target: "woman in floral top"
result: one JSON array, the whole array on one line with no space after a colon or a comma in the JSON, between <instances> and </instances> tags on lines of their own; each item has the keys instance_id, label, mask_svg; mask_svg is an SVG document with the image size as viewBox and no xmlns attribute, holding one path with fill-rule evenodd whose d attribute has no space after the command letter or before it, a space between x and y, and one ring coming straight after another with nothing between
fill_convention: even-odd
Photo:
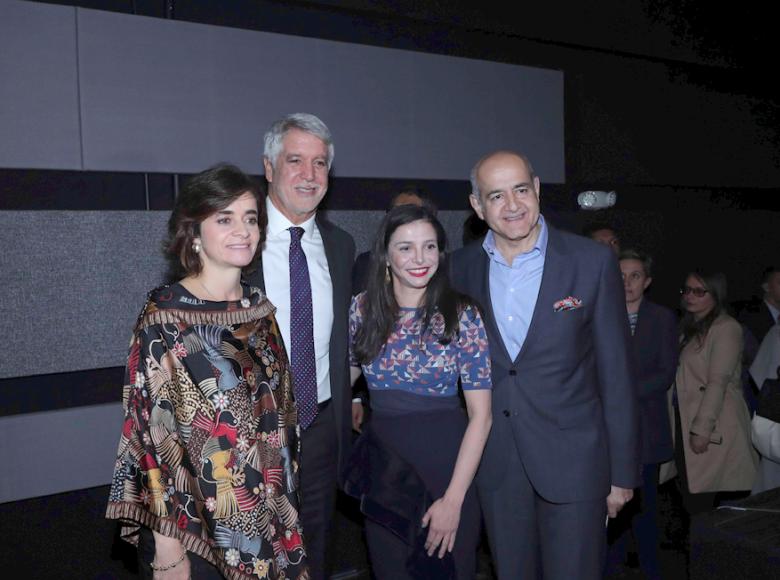
<instances>
[{"instance_id":1,"label":"woman in floral top","mask_svg":"<svg viewBox=\"0 0 780 580\"><path fill-rule=\"evenodd\" d=\"M361 497L373 572L378 579L425 578L474 578L480 515L471 485L491 426L490 362L486 334L479 311L470 299L451 290L444 265L445 233L430 208L406 205L394 208L386 215L374 246L366 291L353 298L350 319L352 378L356 379L362 370L368 384L372 416L355 448L346 483L349 492ZM459 381L468 414L464 414L457 391ZM412 506L398 510L398 506L422 505L416 513Z\"/></svg>"},{"instance_id":2,"label":"woman in floral top","mask_svg":"<svg viewBox=\"0 0 780 580\"><path fill-rule=\"evenodd\" d=\"M136 325L130 346L123 397L125 414L106 517L123 520L123 538L139 545L140 564L145 576L162 579L195 578L308 578L298 513L297 482L298 433L287 359L274 316L274 308L260 290L241 284L242 270L254 262L262 246L265 218L255 183L234 166L221 165L195 176L179 194L169 224L167 252L182 277L179 282L152 291Z\"/></svg>"}]
</instances>

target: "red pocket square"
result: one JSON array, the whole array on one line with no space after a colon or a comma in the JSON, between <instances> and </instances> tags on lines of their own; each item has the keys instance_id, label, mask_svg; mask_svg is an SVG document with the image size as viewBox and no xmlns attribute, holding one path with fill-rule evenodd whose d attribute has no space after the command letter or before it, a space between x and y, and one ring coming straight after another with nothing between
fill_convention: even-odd
<instances>
[{"instance_id":1,"label":"red pocket square","mask_svg":"<svg viewBox=\"0 0 780 580\"><path fill-rule=\"evenodd\" d=\"M569 296L558 301L554 303L553 308L555 312L565 311L580 308L582 304L581 300L573 296Z\"/></svg>"}]
</instances>

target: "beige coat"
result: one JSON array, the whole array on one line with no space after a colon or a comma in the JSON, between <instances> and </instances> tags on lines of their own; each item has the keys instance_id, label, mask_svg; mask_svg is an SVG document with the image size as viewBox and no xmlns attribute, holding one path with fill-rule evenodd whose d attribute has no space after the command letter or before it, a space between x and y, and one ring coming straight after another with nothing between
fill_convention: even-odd
<instances>
[{"instance_id":1,"label":"beige coat","mask_svg":"<svg viewBox=\"0 0 780 580\"><path fill-rule=\"evenodd\" d=\"M693 339L682 351L676 376L676 385L682 429L686 468L691 493L747 490L751 489L756 473L758 458L750 439L750 416L743 397L741 382L741 358L743 346L742 327L731 317L722 313L713 323L702 344ZM705 453L697 455L690 448L689 432L710 438L710 445Z\"/></svg>"}]
</instances>

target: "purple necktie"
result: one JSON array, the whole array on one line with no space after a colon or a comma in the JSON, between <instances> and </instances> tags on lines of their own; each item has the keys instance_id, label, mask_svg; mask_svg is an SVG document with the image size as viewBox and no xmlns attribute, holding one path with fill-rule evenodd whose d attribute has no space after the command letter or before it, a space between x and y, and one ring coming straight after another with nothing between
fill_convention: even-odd
<instances>
[{"instance_id":1,"label":"purple necktie","mask_svg":"<svg viewBox=\"0 0 780 580\"><path fill-rule=\"evenodd\" d=\"M296 399L299 423L304 430L313 422L318 410L316 368L314 345L312 300L311 285L306 257L301 246L301 239L305 231L302 227L289 227L291 238L289 254L290 294L290 322L291 362L294 392Z\"/></svg>"}]
</instances>

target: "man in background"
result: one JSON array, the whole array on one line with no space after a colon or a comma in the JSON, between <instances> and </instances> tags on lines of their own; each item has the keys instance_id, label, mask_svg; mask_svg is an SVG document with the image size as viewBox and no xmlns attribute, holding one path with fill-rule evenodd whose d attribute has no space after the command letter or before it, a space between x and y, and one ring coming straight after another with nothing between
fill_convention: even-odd
<instances>
[{"instance_id":1,"label":"man in background","mask_svg":"<svg viewBox=\"0 0 780 580\"><path fill-rule=\"evenodd\" d=\"M583 235L597 242L607 246L617 255L621 252L620 238L615 228L608 224L600 223L594 223L586 227L583 232Z\"/></svg>"},{"instance_id":2,"label":"man in background","mask_svg":"<svg viewBox=\"0 0 780 580\"><path fill-rule=\"evenodd\" d=\"M777 323L780 315L780 268L772 266L765 269L762 276L761 288L763 292L763 299L748 304L739 317L740 322L746 326L759 345L771 327Z\"/></svg>"}]
</instances>

